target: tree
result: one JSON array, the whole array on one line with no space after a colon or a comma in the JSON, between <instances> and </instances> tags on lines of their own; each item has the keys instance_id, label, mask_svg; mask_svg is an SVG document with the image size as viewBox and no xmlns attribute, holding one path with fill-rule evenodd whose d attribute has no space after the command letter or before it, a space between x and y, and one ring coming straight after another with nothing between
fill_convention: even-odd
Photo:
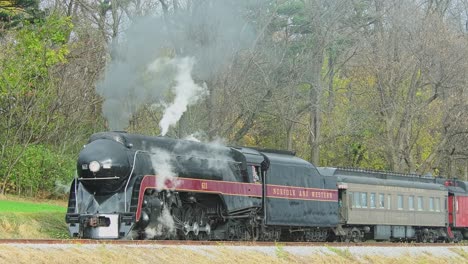
<instances>
[{"instance_id":1,"label":"tree","mask_svg":"<svg viewBox=\"0 0 468 264\"><path fill-rule=\"evenodd\" d=\"M383 143L381 147L384 151L389 170L413 172L418 170L422 173L434 164L433 158L438 155L426 154L440 151L441 145L433 144L439 140L439 144L445 145L445 140L441 129L445 114L441 106L450 104L449 95L458 93L458 89L463 90L465 79L463 60L466 59L466 51L454 31L445 25L439 13L435 15L428 14L419 9L415 2L407 3L397 2L393 3L376 0L374 4L375 12L375 20L367 29L363 43L363 54L354 63L367 74L362 74L362 83L367 83L368 90L365 96L369 98L379 98L368 103L370 113L375 113L382 133L374 135Z\"/></svg>"},{"instance_id":2,"label":"tree","mask_svg":"<svg viewBox=\"0 0 468 264\"><path fill-rule=\"evenodd\" d=\"M10 179L11 173L20 160L23 154L30 145L41 142L47 135L60 116L56 115L59 107L56 92L51 74L53 67L66 61L65 57L68 52L66 40L72 26L68 18L52 15L43 21L38 21L34 24L30 24L24 21L24 26L17 31L11 31L7 40L2 46L3 53L0 58L0 142L1 149L0 156L0 175L2 179L0 189L3 194Z\"/></svg>"},{"instance_id":3,"label":"tree","mask_svg":"<svg viewBox=\"0 0 468 264\"><path fill-rule=\"evenodd\" d=\"M22 22L27 21L31 23L35 22L33 21L44 17L44 12L39 9L39 1L35 0L0 0L0 37L2 32L10 28L15 27L21 24Z\"/></svg>"}]
</instances>

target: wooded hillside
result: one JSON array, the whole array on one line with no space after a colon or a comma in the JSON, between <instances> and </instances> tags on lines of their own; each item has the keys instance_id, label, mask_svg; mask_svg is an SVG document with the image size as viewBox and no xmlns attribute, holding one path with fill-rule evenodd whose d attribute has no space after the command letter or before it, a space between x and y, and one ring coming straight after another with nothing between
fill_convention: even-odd
<instances>
[{"instance_id":1,"label":"wooded hillside","mask_svg":"<svg viewBox=\"0 0 468 264\"><path fill-rule=\"evenodd\" d=\"M77 153L92 133L105 130L123 130L136 133L184 138L191 136L204 141L223 140L224 144L295 150L299 156L319 166L345 166L468 178L468 0L463 0L217 0L66 0L62 1L0 0L0 191L28 195L48 195L73 178Z\"/></svg>"}]
</instances>

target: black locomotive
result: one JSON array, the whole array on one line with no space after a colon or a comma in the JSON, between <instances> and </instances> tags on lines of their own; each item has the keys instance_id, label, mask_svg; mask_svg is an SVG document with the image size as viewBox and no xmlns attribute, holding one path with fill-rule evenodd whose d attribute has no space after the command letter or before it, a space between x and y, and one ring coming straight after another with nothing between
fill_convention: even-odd
<instances>
[{"instance_id":1,"label":"black locomotive","mask_svg":"<svg viewBox=\"0 0 468 264\"><path fill-rule=\"evenodd\" d=\"M77 165L77 176L71 186L66 222L73 237L101 239L196 239L219 240L288 240L323 241L334 238L338 223L338 194L336 177L322 176L312 164L294 156L292 152L231 147L158 137L152 137L121 132L104 132L92 135L88 143L80 153Z\"/></svg>"}]
</instances>

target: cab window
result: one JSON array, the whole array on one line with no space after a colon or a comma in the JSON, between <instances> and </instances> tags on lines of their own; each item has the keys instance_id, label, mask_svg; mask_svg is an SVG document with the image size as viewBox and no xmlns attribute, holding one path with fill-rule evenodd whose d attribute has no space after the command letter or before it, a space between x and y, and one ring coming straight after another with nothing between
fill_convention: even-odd
<instances>
[{"instance_id":1,"label":"cab window","mask_svg":"<svg viewBox=\"0 0 468 264\"><path fill-rule=\"evenodd\" d=\"M259 166L251 165L249 165L249 174L253 183L261 183L262 180L261 175L261 171Z\"/></svg>"}]
</instances>

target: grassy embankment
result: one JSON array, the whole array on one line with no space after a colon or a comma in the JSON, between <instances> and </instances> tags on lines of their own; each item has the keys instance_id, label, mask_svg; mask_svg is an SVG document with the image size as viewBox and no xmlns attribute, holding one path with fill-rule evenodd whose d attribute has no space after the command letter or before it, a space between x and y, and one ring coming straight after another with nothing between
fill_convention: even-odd
<instances>
[{"instance_id":1,"label":"grassy embankment","mask_svg":"<svg viewBox=\"0 0 468 264\"><path fill-rule=\"evenodd\" d=\"M12 196L0 196L0 239L29 238L27 239L52 238L68 238L68 232L64 220L66 209L66 204L64 201L48 200L33 201L19 198Z\"/></svg>"}]
</instances>

